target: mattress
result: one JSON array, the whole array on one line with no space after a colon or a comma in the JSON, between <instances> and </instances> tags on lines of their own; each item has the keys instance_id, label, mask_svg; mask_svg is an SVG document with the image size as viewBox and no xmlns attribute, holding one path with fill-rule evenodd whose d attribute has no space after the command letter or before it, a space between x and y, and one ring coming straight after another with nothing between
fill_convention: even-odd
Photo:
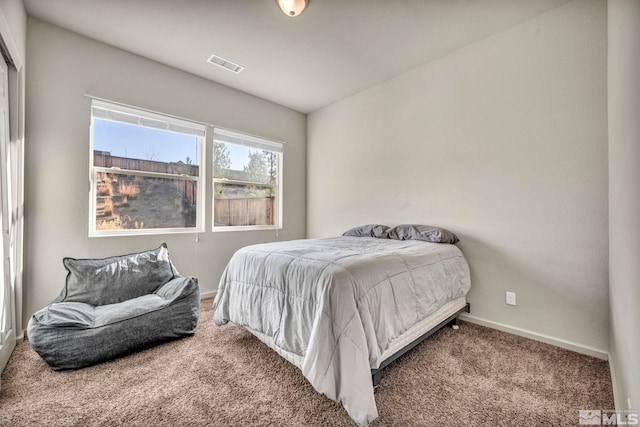
<instances>
[{"instance_id":1,"label":"mattress","mask_svg":"<svg viewBox=\"0 0 640 427\"><path fill-rule=\"evenodd\" d=\"M377 417L371 373L394 349L402 347L404 340L426 327L429 318L444 307L450 308L461 304L470 286L468 263L456 245L362 237L337 237L322 239L308 239L248 246L237 251L225 269L214 304L214 322L220 326L230 321L245 327L299 368L316 390L341 403L357 424L366 426Z\"/></svg>"}]
</instances>

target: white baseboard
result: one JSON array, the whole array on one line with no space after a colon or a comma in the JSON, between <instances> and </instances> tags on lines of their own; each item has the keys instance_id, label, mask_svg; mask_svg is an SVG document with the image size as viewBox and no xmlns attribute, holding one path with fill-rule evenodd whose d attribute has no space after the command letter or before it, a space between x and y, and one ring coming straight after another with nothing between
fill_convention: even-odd
<instances>
[{"instance_id":1,"label":"white baseboard","mask_svg":"<svg viewBox=\"0 0 640 427\"><path fill-rule=\"evenodd\" d=\"M460 315L460 319L466 321L513 334L538 341L553 345L579 353L605 360L609 360L609 355L607 351L591 347L554 337L524 329L503 324L474 316L469 314L464 313Z\"/></svg>"},{"instance_id":2,"label":"white baseboard","mask_svg":"<svg viewBox=\"0 0 640 427\"><path fill-rule=\"evenodd\" d=\"M217 291L209 291L207 292L201 292L200 295L200 299L204 299L208 298L215 297L217 293Z\"/></svg>"},{"instance_id":3,"label":"white baseboard","mask_svg":"<svg viewBox=\"0 0 640 427\"><path fill-rule=\"evenodd\" d=\"M466 321L520 336L542 342L601 359L609 361L610 368L612 366L610 360L608 351L598 349L558 338L519 328L477 317L469 314L464 313L460 315L460 319ZM201 292L200 299L215 297L217 291ZM615 406L618 407L618 401Z\"/></svg>"},{"instance_id":4,"label":"white baseboard","mask_svg":"<svg viewBox=\"0 0 640 427\"><path fill-rule=\"evenodd\" d=\"M632 408L628 408L626 404L623 405L623 402L621 402L622 396L621 397L617 385L617 377L615 373L615 366L610 355L608 359L611 378L612 386L614 401L614 405L616 410L627 410Z\"/></svg>"}]
</instances>

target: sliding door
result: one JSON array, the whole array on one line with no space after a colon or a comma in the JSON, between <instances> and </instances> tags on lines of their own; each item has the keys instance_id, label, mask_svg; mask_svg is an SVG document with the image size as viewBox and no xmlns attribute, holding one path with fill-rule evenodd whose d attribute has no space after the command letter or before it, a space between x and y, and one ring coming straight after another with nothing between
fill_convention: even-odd
<instances>
[{"instance_id":1,"label":"sliding door","mask_svg":"<svg viewBox=\"0 0 640 427\"><path fill-rule=\"evenodd\" d=\"M0 281L0 373L3 370L16 343L14 287L16 274L13 262L15 257L11 254L16 241L12 242L13 232L12 210L11 180L12 174L9 135L8 65L0 59L0 203Z\"/></svg>"}]
</instances>

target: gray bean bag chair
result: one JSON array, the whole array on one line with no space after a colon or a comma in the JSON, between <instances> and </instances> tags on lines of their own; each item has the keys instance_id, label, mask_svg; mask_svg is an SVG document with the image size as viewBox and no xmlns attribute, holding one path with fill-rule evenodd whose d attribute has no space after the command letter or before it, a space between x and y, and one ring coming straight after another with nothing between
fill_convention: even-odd
<instances>
[{"instance_id":1,"label":"gray bean bag chair","mask_svg":"<svg viewBox=\"0 0 640 427\"><path fill-rule=\"evenodd\" d=\"M196 278L181 276L171 263L166 244L162 244L159 248L144 252L95 260L64 258L63 263L68 272L66 284L59 297L51 304L35 313L29 321L27 333L32 348L55 370L76 369L115 358L168 340L194 335L199 313L199 286Z\"/></svg>"}]
</instances>

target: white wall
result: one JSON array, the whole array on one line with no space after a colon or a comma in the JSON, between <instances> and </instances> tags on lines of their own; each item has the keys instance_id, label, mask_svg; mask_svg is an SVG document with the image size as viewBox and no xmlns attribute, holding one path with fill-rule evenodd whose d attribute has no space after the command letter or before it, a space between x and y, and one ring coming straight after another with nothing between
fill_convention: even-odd
<instances>
[{"instance_id":1,"label":"white wall","mask_svg":"<svg viewBox=\"0 0 640 427\"><path fill-rule=\"evenodd\" d=\"M27 55L30 70L27 77L26 188L25 321L38 309L49 303L61 290L65 278L62 257L101 257L153 248L166 241L173 260L181 273L198 277L202 293L215 290L224 267L234 251L245 245L279 239L284 240L305 237L306 115L154 62L31 18L28 22ZM284 161L284 227L276 238L275 231L256 231L212 233L208 224L208 231L200 235L198 244L193 234L135 237L88 238L88 198L90 101L84 93L120 102L285 142ZM211 192L206 196L207 216L211 215Z\"/></svg>"},{"instance_id":2,"label":"white wall","mask_svg":"<svg viewBox=\"0 0 640 427\"><path fill-rule=\"evenodd\" d=\"M24 66L26 54L26 35L27 17L22 0L0 0L0 27L6 25L8 31L5 33L3 30L3 36L10 49L15 61L19 62L20 66Z\"/></svg>"},{"instance_id":3,"label":"white wall","mask_svg":"<svg viewBox=\"0 0 640 427\"><path fill-rule=\"evenodd\" d=\"M608 2L608 73L609 165L610 269L610 349L612 370L615 388L616 404L618 409L640 409L640 184L640 81L638 77L640 68L640 0L615 0Z\"/></svg>"},{"instance_id":4,"label":"white wall","mask_svg":"<svg viewBox=\"0 0 640 427\"><path fill-rule=\"evenodd\" d=\"M502 324L567 342L568 347L605 357L608 349L608 256L607 157L606 2L599 0L576 0L507 30L311 114L308 119L307 237L338 235L350 227L368 223L423 223L448 227L461 237L460 247L468 257L472 273L472 289L468 297L474 317L496 326ZM505 305L505 290L517 292L518 307Z\"/></svg>"}]
</instances>

